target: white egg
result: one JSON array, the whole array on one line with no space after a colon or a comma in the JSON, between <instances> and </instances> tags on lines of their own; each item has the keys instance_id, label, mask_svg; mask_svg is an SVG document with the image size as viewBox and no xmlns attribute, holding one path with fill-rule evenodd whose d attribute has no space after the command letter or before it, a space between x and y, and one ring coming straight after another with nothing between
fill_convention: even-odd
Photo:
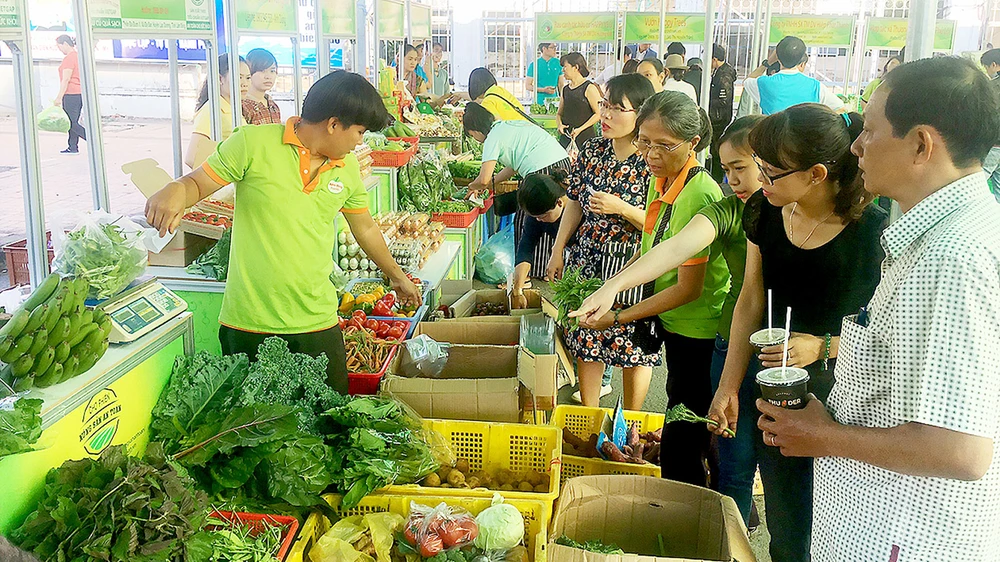
<instances>
[{"instance_id":1,"label":"white egg","mask_svg":"<svg viewBox=\"0 0 1000 562\"><path fill-rule=\"evenodd\" d=\"M345 257L344 257L340 259L339 264L341 269L344 270L348 270L349 268L349 260Z\"/></svg>"},{"instance_id":2,"label":"white egg","mask_svg":"<svg viewBox=\"0 0 1000 562\"><path fill-rule=\"evenodd\" d=\"M341 257L345 257L347 254L347 248L346 244L342 243L338 245L338 252Z\"/></svg>"},{"instance_id":3,"label":"white egg","mask_svg":"<svg viewBox=\"0 0 1000 562\"><path fill-rule=\"evenodd\" d=\"M358 269L359 263L357 259L355 258L350 258L349 263L349 269L354 270Z\"/></svg>"},{"instance_id":4,"label":"white egg","mask_svg":"<svg viewBox=\"0 0 1000 562\"><path fill-rule=\"evenodd\" d=\"M346 244L347 242L347 231L341 231L338 236L338 242L341 244Z\"/></svg>"}]
</instances>

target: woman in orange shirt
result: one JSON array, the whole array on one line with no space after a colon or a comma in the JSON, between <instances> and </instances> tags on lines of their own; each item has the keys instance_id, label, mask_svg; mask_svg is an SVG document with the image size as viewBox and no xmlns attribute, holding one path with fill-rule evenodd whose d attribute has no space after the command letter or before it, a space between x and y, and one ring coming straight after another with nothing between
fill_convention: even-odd
<instances>
[{"instance_id":1,"label":"woman in orange shirt","mask_svg":"<svg viewBox=\"0 0 1000 562\"><path fill-rule=\"evenodd\" d=\"M86 140L86 133L84 128L79 122L83 106L78 57L73 37L63 34L56 39L58 49L66 56L59 67L60 87L59 92L54 101L55 105L62 106L70 119L71 125L68 135L68 148L60 152L66 154L75 154L79 152L78 145L80 139Z\"/></svg>"}]
</instances>

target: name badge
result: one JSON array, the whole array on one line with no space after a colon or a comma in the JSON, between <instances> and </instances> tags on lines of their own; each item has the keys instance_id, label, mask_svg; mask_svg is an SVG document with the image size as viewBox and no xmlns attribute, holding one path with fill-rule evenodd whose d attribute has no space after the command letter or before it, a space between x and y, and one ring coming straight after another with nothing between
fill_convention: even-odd
<instances>
[{"instance_id":1,"label":"name badge","mask_svg":"<svg viewBox=\"0 0 1000 562\"><path fill-rule=\"evenodd\" d=\"M335 180L331 180L328 184L328 190L333 194L337 194L341 193L344 189L344 184L340 182Z\"/></svg>"}]
</instances>

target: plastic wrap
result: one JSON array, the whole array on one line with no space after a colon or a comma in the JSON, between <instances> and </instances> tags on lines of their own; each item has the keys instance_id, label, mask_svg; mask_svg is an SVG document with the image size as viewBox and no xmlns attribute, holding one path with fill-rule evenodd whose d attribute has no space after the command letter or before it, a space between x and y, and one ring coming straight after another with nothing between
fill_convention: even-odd
<instances>
[{"instance_id":1,"label":"plastic wrap","mask_svg":"<svg viewBox=\"0 0 1000 562\"><path fill-rule=\"evenodd\" d=\"M389 513L372 513L362 516L353 516L342 519L333 525L330 530L321 537L309 553L309 559L313 562L391 562L391 553L395 534L403 529L405 521L401 515Z\"/></svg>"},{"instance_id":2,"label":"plastic wrap","mask_svg":"<svg viewBox=\"0 0 1000 562\"><path fill-rule=\"evenodd\" d=\"M462 509L449 506L443 502L436 506L432 507L411 501L410 517L405 526L403 534L404 541L400 546L401 552L407 553L406 547L426 558L431 558L442 552L459 549L472 544L478 535L478 525L470 513Z\"/></svg>"},{"instance_id":3,"label":"plastic wrap","mask_svg":"<svg viewBox=\"0 0 1000 562\"><path fill-rule=\"evenodd\" d=\"M438 377L447 363L448 355L448 343L439 343L425 334L421 334L415 338L408 340L404 343L407 352L406 359L407 364L403 366L405 372L412 372L411 365L422 375L428 377Z\"/></svg>"}]
</instances>

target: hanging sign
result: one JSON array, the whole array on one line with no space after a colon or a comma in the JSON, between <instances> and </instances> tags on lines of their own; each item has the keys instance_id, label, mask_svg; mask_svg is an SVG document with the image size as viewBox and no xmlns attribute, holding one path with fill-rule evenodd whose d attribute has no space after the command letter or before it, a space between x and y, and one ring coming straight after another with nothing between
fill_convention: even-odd
<instances>
[{"instance_id":1,"label":"hanging sign","mask_svg":"<svg viewBox=\"0 0 1000 562\"><path fill-rule=\"evenodd\" d=\"M833 47L849 47L853 37L855 18L851 16L841 17L797 16L782 16L776 15L772 17L769 33L769 44L775 44L788 35L800 38L810 47L820 46Z\"/></svg>"},{"instance_id":2,"label":"hanging sign","mask_svg":"<svg viewBox=\"0 0 1000 562\"><path fill-rule=\"evenodd\" d=\"M105 36L135 36L136 32L140 33L167 34L180 37L191 35L202 36L211 33L215 6L211 0L88 0L88 5L92 27L97 34Z\"/></svg>"},{"instance_id":3,"label":"hanging sign","mask_svg":"<svg viewBox=\"0 0 1000 562\"><path fill-rule=\"evenodd\" d=\"M703 43L705 32L705 14L666 13L663 23L665 41L678 41L684 43ZM625 42L630 43L641 43L645 42L654 43L659 41L659 28L660 18L658 13L650 12L628 12L625 19Z\"/></svg>"},{"instance_id":4,"label":"hanging sign","mask_svg":"<svg viewBox=\"0 0 1000 562\"><path fill-rule=\"evenodd\" d=\"M320 0L321 23L324 36L328 38L353 38L357 35L356 18L356 0Z\"/></svg>"},{"instance_id":5,"label":"hanging sign","mask_svg":"<svg viewBox=\"0 0 1000 562\"><path fill-rule=\"evenodd\" d=\"M394 0L376 0L378 3L378 13L379 39L404 39L406 34L404 3Z\"/></svg>"},{"instance_id":6,"label":"hanging sign","mask_svg":"<svg viewBox=\"0 0 1000 562\"><path fill-rule=\"evenodd\" d=\"M17 40L24 38L24 23L19 6L19 0L0 0L0 38L8 40Z\"/></svg>"},{"instance_id":7,"label":"hanging sign","mask_svg":"<svg viewBox=\"0 0 1000 562\"><path fill-rule=\"evenodd\" d=\"M298 0L237 0L237 30L265 35L269 34L292 35L298 36L297 18Z\"/></svg>"},{"instance_id":8,"label":"hanging sign","mask_svg":"<svg viewBox=\"0 0 1000 562\"><path fill-rule=\"evenodd\" d=\"M535 30L536 42L581 42L588 43L615 42L616 13L536 13Z\"/></svg>"},{"instance_id":9,"label":"hanging sign","mask_svg":"<svg viewBox=\"0 0 1000 562\"><path fill-rule=\"evenodd\" d=\"M908 20L900 18L870 18L868 24L866 47L871 47L891 49L901 49L906 43L908 28ZM933 50L953 52L956 22L952 20L936 20Z\"/></svg>"},{"instance_id":10,"label":"hanging sign","mask_svg":"<svg viewBox=\"0 0 1000 562\"><path fill-rule=\"evenodd\" d=\"M413 3L410 8L411 20L411 29L412 39L431 39L432 33L431 19L432 7Z\"/></svg>"}]
</instances>

